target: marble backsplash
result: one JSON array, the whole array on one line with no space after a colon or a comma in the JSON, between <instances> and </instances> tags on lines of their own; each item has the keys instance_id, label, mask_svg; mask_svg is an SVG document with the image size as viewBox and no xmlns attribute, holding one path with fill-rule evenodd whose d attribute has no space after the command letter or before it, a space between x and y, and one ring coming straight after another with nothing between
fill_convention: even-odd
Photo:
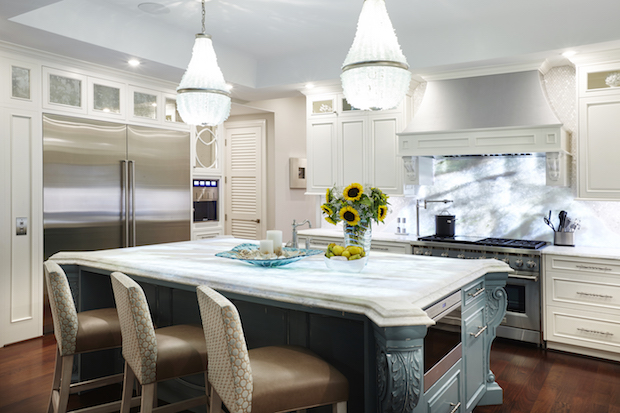
<instances>
[{"instance_id":1,"label":"marble backsplash","mask_svg":"<svg viewBox=\"0 0 620 413\"><path fill-rule=\"evenodd\" d=\"M557 228L559 211L566 210L570 218L581 219L581 229L575 233L575 244L581 246L620 248L620 202L590 201L580 201L575 199L571 188L545 186L545 157L532 155L509 157L467 157L435 159L435 183L431 186L418 186L413 196L390 198L391 209L384 225L374 225L373 231L397 232L397 218L406 218L408 233L416 235L416 199L450 199L455 201L449 204L437 203L429 204L427 210L420 208L420 235L431 235L435 233L435 216L447 208L450 213L456 215L456 235L532 239L553 242L553 232L542 220L552 210L552 222Z\"/></svg>"}]
</instances>

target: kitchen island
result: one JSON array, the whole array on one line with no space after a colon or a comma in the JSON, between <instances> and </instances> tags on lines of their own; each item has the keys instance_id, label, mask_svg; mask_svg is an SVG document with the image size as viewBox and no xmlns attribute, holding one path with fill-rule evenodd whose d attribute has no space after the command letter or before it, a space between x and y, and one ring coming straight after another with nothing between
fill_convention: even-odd
<instances>
[{"instance_id":1,"label":"kitchen island","mask_svg":"<svg viewBox=\"0 0 620 413\"><path fill-rule=\"evenodd\" d=\"M373 252L365 269L359 274L328 271L320 254L277 268L256 267L239 261L216 257L215 253L231 249L244 241L232 237L90 252L61 252L51 258L63 266L75 288L76 302L80 311L112 303L108 274L120 270L143 284L157 326L185 322L201 322L194 292L197 285L205 284L228 296L239 309L250 348L270 344L299 344L310 348L331 362L346 375L352 386L348 412L432 412L443 392L454 387L452 378L457 374L459 412L472 411L475 405L501 403L502 392L489 369L490 346L506 308L506 297L503 287L510 268L498 260L453 261L437 257L424 257ZM463 357L456 362L448 374L427 391L424 386L424 339L428 327L434 324L425 309L456 292L463 300ZM466 324L468 306L481 315L472 334ZM469 385L468 366L475 362L475 371L483 372L478 387ZM470 335L480 339L476 354L468 353Z\"/></svg>"}]
</instances>

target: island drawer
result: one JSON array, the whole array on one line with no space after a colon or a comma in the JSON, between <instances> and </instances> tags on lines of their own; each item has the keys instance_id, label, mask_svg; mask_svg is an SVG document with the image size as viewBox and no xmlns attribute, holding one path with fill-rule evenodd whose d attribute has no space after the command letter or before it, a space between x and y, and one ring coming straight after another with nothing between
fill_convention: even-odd
<instances>
[{"instance_id":1,"label":"island drawer","mask_svg":"<svg viewBox=\"0 0 620 413\"><path fill-rule=\"evenodd\" d=\"M442 381L435 384L426 394L428 398L428 413L460 413L464 411L461 407L461 373L460 369L455 370L455 372L453 367L444 377L448 377L447 381L442 380ZM454 366L460 366L460 363L459 363Z\"/></svg>"},{"instance_id":2,"label":"island drawer","mask_svg":"<svg viewBox=\"0 0 620 413\"><path fill-rule=\"evenodd\" d=\"M620 353L620 317L606 314L602 314L591 311L585 311L548 306L547 311L548 330L546 333L546 340L594 349Z\"/></svg>"},{"instance_id":3,"label":"island drawer","mask_svg":"<svg viewBox=\"0 0 620 413\"><path fill-rule=\"evenodd\" d=\"M545 268L547 272L552 271L566 271L577 272L590 275L597 274L609 276L618 276L620 281L620 261L618 260L592 258L588 258L565 256L547 255L545 260L547 264Z\"/></svg>"},{"instance_id":4,"label":"island drawer","mask_svg":"<svg viewBox=\"0 0 620 413\"><path fill-rule=\"evenodd\" d=\"M582 305L590 307L596 307L600 309L620 310L620 278L615 282L611 282L608 277L600 277L589 275L551 272L546 275L546 284L549 291L550 304L560 305L565 304L573 304Z\"/></svg>"},{"instance_id":5,"label":"island drawer","mask_svg":"<svg viewBox=\"0 0 620 413\"><path fill-rule=\"evenodd\" d=\"M464 304L466 307L475 302L481 300L486 296L485 291L484 280L481 280L472 285L465 287L464 292Z\"/></svg>"}]
</instances>

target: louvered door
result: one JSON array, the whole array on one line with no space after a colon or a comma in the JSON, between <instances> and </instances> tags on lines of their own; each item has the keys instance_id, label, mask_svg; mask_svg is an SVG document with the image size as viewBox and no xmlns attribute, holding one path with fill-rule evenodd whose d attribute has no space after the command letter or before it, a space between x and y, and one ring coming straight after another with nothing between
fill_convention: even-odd
<instances>
[{"instance_id":1,"label":"louvered door","mask_svg":"<svg viewBox=\"0 0 620 413\"><path fill-rule=\"evenodd\" d=\"M262 144L264 133L264 121L257 122L232 122L226 124L227 168L227 193L228 197L227 210L226 233L238 238L253 239L261 239L264 235L264 219L263 197L264 189L262 167Z\"/></svg>"}]
</instances>

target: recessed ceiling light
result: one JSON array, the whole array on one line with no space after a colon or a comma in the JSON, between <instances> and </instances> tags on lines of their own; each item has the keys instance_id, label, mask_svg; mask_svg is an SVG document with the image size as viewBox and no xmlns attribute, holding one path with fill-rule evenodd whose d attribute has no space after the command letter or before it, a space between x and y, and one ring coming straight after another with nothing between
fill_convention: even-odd
<instances>
[{"instance_id":1,"label":"recessed ceiling light","mask_svg":"<svg viewBox=\"0 0 620 413\"><path fill-rule=\"evenodd\" d=\"M306 89L312 89L316 86L312 83L307 83L305 86Z\"/></svg>"},{"instance_id":2,"label":"recessed ceiling light","mask_svg":"<svg viewBox=\"0 0 620 413\"><path fill-rule=\"evenodd\" d=\"M150 2L144 2L146 3L142 3L137 6L140 10L150 14L158 15L159 14L166 14L170 13L170 10L165 6L161 4Z\"/></svg>"},{"instance_id":3,"label":"recessed ceiling light","mask_svg":"<svg viewBox=\"0 0 620 413\"><path fill-rule=\"evenodd\" d=\"M230 91L233 89L233 85L229 83L225 83L227 84L225 85L229 92Z\"/></svg>"},{"instance_id":4,"label":"recessed ceiling light","mask_svg":"<svg viewBox=\"0 0 620 413\"><path fill-rule=\"evenodd\" d=\"M577 54L577 52L573 50L570 50L563 52L562 55L567 58L571 57Z\"/></svg>"},{"instance_id":5,"label":"recessed ceiling light","mask_svg":"<svg viewBox=\"0 0 620 413\"><path fill-rule=\"evenodd\" d=\"M129 65L133 67L139 66L142 63L139 60L135 59L130 59L128 62Z\"/></svg>"}]
</instances>

